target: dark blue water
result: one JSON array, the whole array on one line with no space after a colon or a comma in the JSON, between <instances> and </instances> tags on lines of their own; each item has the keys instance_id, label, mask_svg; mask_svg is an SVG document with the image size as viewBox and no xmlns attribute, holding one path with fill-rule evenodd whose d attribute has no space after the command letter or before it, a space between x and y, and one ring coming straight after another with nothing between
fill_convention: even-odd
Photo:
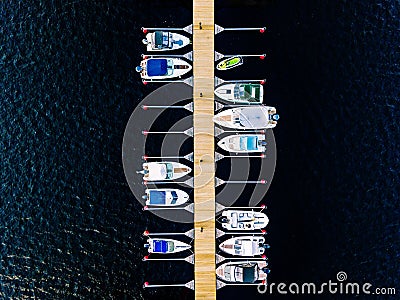
<instances>
[{"instance_id":1,"label":"dark blue water","mask_svg":"<svg viewBox=\"0 0 400 300\"><path fill-rule=\"evenodd\" d=\"M184 26L191 23L191 3L186 1L64 1L19 2L10 0L0 3L1 19L0 31L1 87L0 122L1 126L0 297L4 299L30 297L41 299L193 299L193 292L186 289L159 289L142 291L142 282L185 282L192 278L193 267L188 264L143 263L142 231L146 228L156 231L189 229L188 225L174 224L144 213L126 184L121 161L121 146L125 126L135 105L157 86L142 86L133 70L142 52L140 26ZM215 16L221 26L267 26L269 31L265 35L224 33L216 37L216 47L221 53L244 52L266 52L269 58L263 62L251 61L223 78L267 78L266 103L277 106L283 118L275 132L278 150L278 162L274 180L265 199L270 219L268 241L272 247L269 253L272 282L326 281L335 278L338 271L346 271L350 280L400 288L398 276L400 272L399 147L399 17L400 4L396 1L245 1L217 1ZM263 298L252 288L225 288L218 292L219 299ZM314 299L347 299L337 295L323 295Z\"/></svg>"}]
</instances>

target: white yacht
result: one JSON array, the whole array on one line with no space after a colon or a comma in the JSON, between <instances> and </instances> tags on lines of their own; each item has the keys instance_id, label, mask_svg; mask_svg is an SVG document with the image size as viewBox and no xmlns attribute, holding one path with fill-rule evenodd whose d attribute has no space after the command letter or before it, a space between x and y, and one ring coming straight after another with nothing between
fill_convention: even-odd
<instances>
[{"instance_id":1,"label":"white yacht","mask_svg":"<svg viewBox=\"0 0 400 300\"><path fill-rule=\"evenodd\" d=\"M136 171L144 175L143 178L146 181L151 181L174 180L184 176L191 172L191 168L183 164L176 162L147 162L143 164L143 171Z\"/></svg>"},{"instance_id":2,"label":"white yacht","mask_svg":"<svg viewBox=\"0 0 400 300\"><path fill-rule=\"evenodd\" d=\"M179 49L184 47L190 44L190 39L187 37L177 33L165 31L157 31L146 34L146 38L142 40L143 44L147 45L147 51L167 51Z\"/></svg>"},{"instance_id":3,"label":"white yacht","mask_svg":"<svg viewBox=\"0 0 400 300\"><path fill-rule=\"evenodd\" d=\"M221 265L216 269L216 273L218 277L227 282L246 283L254 283L266 281L269 270L267 267L267 262L263 261L240 261L238 262L231 262L225 263Z\"/></svg>"},{"instance_id":4,"label":"white yacht","mask_svg":"<svg viewBox=\"0 0 400 300\"><path fill-rule=\"evenodd\" d=\"M146 189L143 198L146 199L146 205L155 206L177 206L181 205L185 203L189 200L189 195L185 192L179 189Z\"/></svg>"},{"instance_id":5,"label":"white yacht","mask_svg":"<svg viewBox=\"0 0 400 300\"><path fill-rule=\"evenodd\" d=\"M264 237L256 236L240 236L238 237L234 237L227 240L223 242L219 245L220 250L228 254L236 256L253 256L262 255L269 246L264 245L265 239Z\"/></svg>"},{"instance_id":6,"label":"white yacht","mask_svg":"<svg viewBox=\"0 0 400 300\"><path fill-rule=\"evenodd\" d=\"M135 69L140 75L143 80L148 80L157 79L161 80L179 77L180 78L185 74L189 72L193 68L190 64L184 60L180 58L161 58L150 58L142 60L139 66Z\"/></svg>"},{"instance_id":7,"label":"white yacht","mask_svg":"<svg viewBox=\"0 0 400 300\"><path fill-rule=\"evenodd\" d=\"M239 134L235 135L230 135L223 138L216 144L224 150L230 152L241 153L264 152L266 151L266 146L265 135L259 134Z\"/></svg>"},{"instance_id":8,"label":"white yacht","mask_svg":"<svg viewBox=\"0 0 400 300\"><path fill-rule=\"evenodd\" d=\"M248 106L246 107L239 107L225 110L215 115L213 119L215 123L222 126L230 128L247 130L264 129L274 128L277 124L279 117L274 107L266 106Z\"/></svg>"},{"instance_id":9,"label":"white yacht","mask_svg":"<svg viewBox=\"0 0 400 300\"><path fill-rule=\"evenodd\" d=\"M150 238L147 240L147 244L145 244L145 247L148 248L148 252L150 253L165 254L176 253L184 251L191 248L191 245L185 243L177 240L172 239L156 238Z\"/></svg>"},{"instance_id":10,"label":"white yacht","mask_svg":"<svg viewBox=\"0 0 400 300\"><path fill-rule=\"evenodd\" d=\"M216 96L217 96L223 100L230 102L244 104L261 104L263 101L263 85L259 84L249 83L224 83L216 88L214 92Z\"/></svg>"},{"instance_id":11,"label":"white yacht","mask_svg":"<svg viewBox=\"0 0 400 300\"><path fill-rule=\"evenodd\" d=\"M266 227L269 221L268 217L264 213L260 212L241 210L224 210L220 219L223 228L229 230L244 230L242 231L251 230L257 230Z\"/></svg>"}]
</instances>

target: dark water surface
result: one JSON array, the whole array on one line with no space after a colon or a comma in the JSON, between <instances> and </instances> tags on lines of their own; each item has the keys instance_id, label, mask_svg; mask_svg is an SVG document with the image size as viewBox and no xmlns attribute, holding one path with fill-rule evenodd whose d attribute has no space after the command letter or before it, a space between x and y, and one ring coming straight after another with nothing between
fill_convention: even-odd
<instances>
[{"instance_id":1,"label":"dark water surface","mask_svg":"<svg viewBox=\"0 0 400 300\"><path fill-rule=\"evenodd\" d=\"M122 168L121 151L123 133L132 109L158 85L143 86L133 69L143 52L141 26L186 26L192 22L191 1L49 1L21 2L9 0L0 3L1 19L0 33L1 81L0 130L1 134L0 253L0 298L75 299L193 299L194 293L186 288L142 290L142 282L185 282L192 279L193 267L186 263L143 263L142 231L147 228L153 231L186 231L190 225L174 224L143 212L127 186ZM265 198L270 219L268 241L272 247L269 252L270 282L324 282L335 279L338 271L346 271L349 281L370 282L375 286L400 288L399 132L399 51L400 5L398 1L216 1L215 17L218 24L226 27L267 25L266 34L223 32L215 38L216 49L222 53L268 53L265 61L252 60L228 74L215 74L226 79L268 78L264 103L277 106L282 118L275 132L279 157L274 180ZM258 294L255 288L224 288L218 292L218 299L258 299L283 297ZM299 299L352 299L356 296L327 295L293 297ZM361 295L357 299L386 298Z\"/></svg>"}]
</instances>

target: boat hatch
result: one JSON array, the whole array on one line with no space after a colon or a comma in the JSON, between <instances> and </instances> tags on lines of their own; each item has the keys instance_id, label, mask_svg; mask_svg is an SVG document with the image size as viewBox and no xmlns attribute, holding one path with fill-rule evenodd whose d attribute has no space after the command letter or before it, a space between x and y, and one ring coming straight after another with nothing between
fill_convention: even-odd
<instances>
[{"instance_id":1,"label":"boat hatch","mask_svg":"<svg viewBox=\"0 0 400 300\"><path fill-rule=\"evenodd\" d=\"M174 170L173 165L171 163L167 163L165 164L166 168L166 179L171 179L173 178L173 174Z\"/></svg>"}]
</instances>

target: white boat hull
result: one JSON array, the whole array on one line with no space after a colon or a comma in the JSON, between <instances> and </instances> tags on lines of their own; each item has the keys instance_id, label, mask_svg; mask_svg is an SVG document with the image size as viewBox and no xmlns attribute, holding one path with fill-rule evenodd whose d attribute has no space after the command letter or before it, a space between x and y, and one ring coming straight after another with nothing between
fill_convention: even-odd
<instances>
[{"instance_id":1,"label":"white boat hull","mask_svg":"<svg viewBox=\"0 0 400 300\"><path fill-rule=\"evenodd\" d=\"M244 107L239 107L226 110L219 113L215 115L213 119L215 123L224 127L236 129L248 130L267 129L276 127L277 122L271 119L272 115L276 114L276 110L274 107L264 106L248 106Z\"/></svg>"},{"instance_id":2,"label":"white boat hull","mask_svg":"<svg viewBox=\"0 0 400 300\"><path fill-rule=\"evenodd\" d=\"M221 214L226 220L226 222L222 222L222 227L227 230L243 231L258 230L264 228L268 225L269 221L268 217L264 213L251 211L241 210L226 210Z\"/></svg>"},{"instance_id":3,"label":"white boat hull","mask_svg":"<svg viewBox=\"0 0 400 300\"><path fill-rule=\"evenodd\" d=\"M253 257L254 256L261 255L266 251L263 245L265 241L265 237L251 236L241 236L239 237L235 237L227 240L223 242L219 245L220 250L228 254L235 256L249 256Z\"/></svg>"},{"instance_id":4,"label":"white boat hull","mask_svg":"<svg viewBox=\"0 0 400 300\"><path fill-rule=\"evenodd\" d=\"M177 189L146 189L145 193L146 195L146 205L155 206L166 207L177 206L181 205L185 203L189 200L189 195L185 192L181 190Z\"/></svg>"},{"instance_id":5,"label":"white boat hull","mask_svg":"<svg viewBox=\"0 0 400 300\"><path fill-rule=\"evenodd\" d=\"M217 145L222 149L228 152L241 153L260 153L266 151L266 146L261 142L265 142L265 135L257 134L242 134L240 135L231 135L223 138L219 141Z\"/></svg>"},{"instance_id":6,"label":"white boat hull","mask_svg":"<svg viewBox=\"0 0 400 300\"><path fill-rule=\"evenodd\" d=\"M164 42L162 46L158 45L155 40L155 36L156 34L157 33L153 32L152 33L148 33L146 36L147 44L147 51L153 52L157 52L170 51L180 49L190 44L190 39L187 37L183 35L177 33L169 32L163 32L164 35L168 34L168 41Z\"/></svg>"},{"instance_id":7,"label":"white boat hull","mask_svg":"<svg viewBox=\"0 0 400 300\"><path fill-rule=\"evenodd\" d=\"M139 172L144 175L142 180L149 181L162 181L166 180L168 181L177 179L182 177L190 173L192 169L189 167L183 164L175 162L169 162L149 162L143 163L143 170Z\"/></svg>"},{"instance_id":8,"label":"white boat hull","mask_svg":"<svg viewBox=\"0 0 400 300\"><path fill-rule=\"evenodd\" d=\"M142 61L140 65L141 69L140 75L143 80L162 80L176 78L180 78L187 73L192 70L192 66L184 60L179 58L171 58L162 57L158 58L149 58ZM166 66L159 61L166 60ZM157 67L154 67L156 61L161 63L160 64L156 63ZM149 67L149 63L151 66L153 67Z\"/></svg>"},{"instance_id":9,"label":"white boat hull","mask_svg":"<svg viewBox=\"0 0 400 300\"><path fill-rule=\"evenodd\" d=\"M185 243L177 240L172 239L156 238L149 238L147 241L148 248L148 252L151 253L164 254L168 254L181 252L187 250L191 248L191 245Z\"/></svg>"}]
</instances>

